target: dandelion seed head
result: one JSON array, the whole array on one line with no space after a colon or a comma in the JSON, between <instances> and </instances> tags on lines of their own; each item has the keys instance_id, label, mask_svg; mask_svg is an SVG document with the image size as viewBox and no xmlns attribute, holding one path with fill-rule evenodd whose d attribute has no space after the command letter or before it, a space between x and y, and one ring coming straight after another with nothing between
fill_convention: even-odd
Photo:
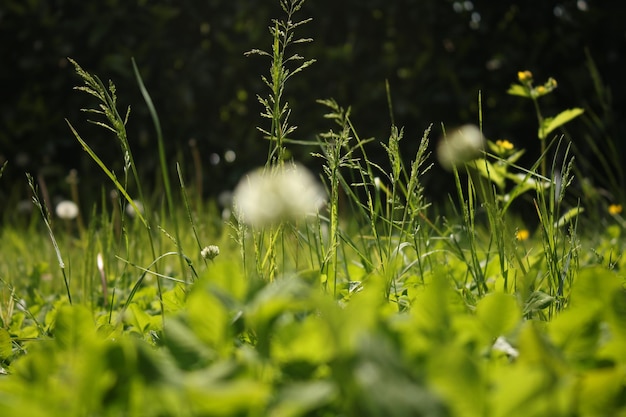
<instances>
[{"instance_id":1,"label":"dandelion seed head","mask_svg":"<svg viewBox=\"0 0 626 417\"><path fill-rule=\"evenodd\" d=\"M135 208L131 204L127 204L125 210L127 215L132 218L135 218L137 213L136 212ZM141 215L142 213L143 215L144 207L143 209L143 205L140 201L134 200L133 201L134 203Z\"/></svg>"},{"instance_id":2,"label":"dandelion seed head","mask_svg":"<svg viewBox=\"0 0 626 417\"><path fill-rule=\"evenodd\" d=\"M65 220L70 220L74 219L78 216L79 210L77 204L69 200L65 200L58 203L55 209L55 212L58 217Z\"/></svg>"},{"instance_id":3,"label":"dandelion seed head","mask_svg":"<svg viewBox=\"0 0 626 417\"><path fill-rule=\"evenodd\" d=\"M444 169L450 170L474 159L480 156L484 146L485 140L479 128L474 125L464 125L452 131L450 135L440 140L437 150L437 158Z\"/></svg>"},{"instance_id":4,"label":"dandelion seed head","mask_svg":"<svg viewBox=\"0 0 626 417\"><path fill-rule=\"evenodd\" d=\"M303 166L295 164L294 165L264 170L260 169L252 172L245 176L237 186L234 192L234 204L237 215L247 224L254 227L262 227L274 225L283 221L295 221L304 218L308 215L317 213L326 200L325 192L310 172Z\"/></svg>"}]
</instances>

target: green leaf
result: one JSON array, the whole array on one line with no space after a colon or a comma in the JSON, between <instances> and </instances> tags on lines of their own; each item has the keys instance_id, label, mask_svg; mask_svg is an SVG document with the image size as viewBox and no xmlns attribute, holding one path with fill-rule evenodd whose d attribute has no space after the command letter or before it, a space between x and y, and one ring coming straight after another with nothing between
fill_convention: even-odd
<instances>
[{"instance_id":1,"label":"green leaf","mask_svg":"<svg viewBox=\"0 0 626 417\"><path fill-rule=\"evenodd\" d=\"M611 368L591 370L585 373L580 382L578 402L580 410L580 415L619 415L618 409L623 408L624 398L623 390L626 373L622 368L616 367Z\"/></svg>"},{"instance_id":2,"label":"green leaf","mask_svg":"<svg viewBox=\"0 0 626 417\"><path fill-rule=\"evenodd\" d=\"M504 173L502 167L498 167L492 164L484 159L473 160L468 167L475 168L482 177L486 178L496 184L499 188L503 188L505 184L505 178Z\"/></svg>"},{"instance_id":3,"label":"green leaf","mask_svg":"<svg viewBox=\"0 0 626 417\"><path fill-rule=\"evenodd\" d=\"M573 219L580 214L584 212L584 208L580 207L573 207L561 216L555 224L555 227L561 227L567 224Z\"/></svg>"},{"instance_id":4,"label":"green leaf","mask_svg":"<svg viewBox=\"0 0 626 417\"><path fill-rule=\"evenodd\" d=\"M486 415L488 382L479 361L469 355L467 350L451 344L438 348L436 354L432 355L427 362L427 370L429 383L433 385L434 389L443 399L451 411L450 415L461 417L470 417Z\"/></svg>"},{"instance_id":5,"label":"green leaf","mask_svg":"<svg viewBox=\"0 0 626 417\"><path fill-rule=\"evenodd\" d=\"M536 291L531 293L526 302L524 306L523 313L525 315L532 314L540 310L547 308L554 301L554 297L540 291Z\"/></svg>"},{"instance_id":6,"label":"green leaf","mask_svg":"<svg viewBox=\"0 0 626 417\"><path fill-rule=\"evenodd\" d=\"M517 151L505 159L508 164L513 164L517 162L521 156L525 153L525 149L522 149Z\"/></svg>"},{"instance_id":7,"label":"green leaf","mask_svg":"<svg viewBox=\"0 0 626 417\"><path fill-rule=\"evenodd\" d=\"M574 108L565 110L554 117L544 119L544 120L539 129L538 135L541 140L545 139L549 133L568 122L582 114L584 110L580 108Z\"/></svg>"},{"instance_id":8,"label":"green leaf","mask_svg":"<svg viewBox=\"0 0 626 417\"><path fill-rule=\"evenodd\" d=\"M11 337L7 330L0 328L0 360L4 360L10 358L12 355L12 346Z\"/></svg>"},{"instance_id":9,"label":"green leaf","mask_svg":"<svg viewBox=\"0 0 626 417\"><path fill-rule=\"evenodd\" d=\"M96 332L92 314L86 307L80 306L69 306L65 305L58 309L53 332L55 344L63 349L72 350L81 350L95 339Z\"/></svg>"},{"instance_id":10,"label":"green leaf","mask_svg":"<svg viewBox=\"0 0 626 417\"><path fill-rule=\"evenodd\" d=\"M514 296L509 294L499 293L493 293L486 296L477 303L476 312L478 318L489 334L490 339L501 335L506 334L514 329L520 321L522 317L520 309Z\"/></svg>"},{"instance_id":11,"label":"green leaf","mask_svg":"<svg viewBox=\"0 0 626 417\"><path fill-rule=\"evenodd\" d=\"M324 381L310 381L306 382L298 382L289 384L286 388L281 391L278 396L278 404L271 410L270 417L294 417L303 415L327 404L336 396L339 391L336 386L330 382Z\"/></svg>"},{"instance_id":12,"label":"green leaf","mask_svg":"<svg viewBox=\"0 0 626 417\"><path fill-rule=\"evenodd\" d=\"M519 96L527 98L532 98L529 89L521 85L517 84L512 84L507 93L511 95Z\"/></svg>"},{"instance_id":13,"label":"green leaf","mask_svg":"<svg viewBox=\"0 0 626 417\"><path fill-rule=\"evenodd\" d=\"M151 316L149 315L140 307L134 303L128 307L126 320L129 324L133 326L142 334L146 332L150 328L151 322Z\"/></svg>"}]
</instances>

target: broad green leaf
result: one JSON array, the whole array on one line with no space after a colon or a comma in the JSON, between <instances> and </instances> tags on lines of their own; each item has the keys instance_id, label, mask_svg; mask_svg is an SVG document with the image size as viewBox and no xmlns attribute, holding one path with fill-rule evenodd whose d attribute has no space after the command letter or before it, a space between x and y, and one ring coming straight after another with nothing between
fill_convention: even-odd
<instances>
[{"instance_id":1,"label":"broad green leaf","mask_svg":"<svg viewBox=\"0 0 626 417\"><path fill-rule=\"evenodd\" d=\"M556 116L549 118L545 118L540 128L538 135L541 140L546 139L547 135L557 128L561 126L582 114L584 110L580 108L571 108L563 111Z\"/></svg>"},{"instance_id":2,"label":"broad green leaf","mask_svg":"<svg viewBox=\"0 0 626 417\"><path fill-rule=\"evenodd\" d=\"M554 301L554 297L540 291L535 291L530 294L524 305L523 312L524 315L531 315L550 306Z\"/></svg>"},{"instance_id":3,"label":"broad green leaf","mask_svg":"<svg viewBox=\"0 0 626 417\"><path fill-rule=\"evenodd\" d=\"M505 184L505 178L504 174L503 167L498 167L492 164L484 159L479 159L472 161L469 165L470 167L476 169L482 177L486 178L496 184L499 188L503 188Z\"/></svg>"},{"instance_id":4,"label":"broad green leaf","mask_svg":"<svg viewBox=\"0 0 626 417\"><path fill-rule=\"evenodd\" d=\"M10 358L12 355L12 346L11 337L7 330L0 328L0 361Z\"/></svg>"},{"instance_id":5,"label":"broad green leaf","mask_svg":"<svg viewBox=\"0 0 626 417\"><path fill-rule=\"evenodd\" d=\"M493 293L486 296L478 302L476 309L476 315L489 334L490 339L510 332L518 325L521 320L522 316L520 309L514 296L509 294L499 293Z\"/></svg>"},{"instance_id":6,"label":"broad green leaf","mask_svg":"<svg viewBox=\"0 0 626 417\"><path fill-rule=\"evenodd\" d=\"M434 386L434 390L443 398L448 407L454 412L450 415L462 417L472 417L485 415L488 382L482 368L476 358L468 354L467 350L453 345L445 345L429 358L427 365L428 381Z\"/></svg>"},{"instance_id":7,"label":"broad green leaf","mask_svg":"<svg viewBox=\"0 0 626 417\"><path fill-rule=\"evenodd\" d=\"M339 393L339 389L330 382L326 381L314 381L310 381L290 384L278 394L276 405L269 414L270 417L291 417L302 416L315 409L323 406L328 403Z\"/></svg>"},{"instance_id":8,"label":"broad green leaf","mask_svg":"<svg viewBox=\"0 0 626 417\"><path fill-rule=\"evenodd\" d=\"M188 415L216 416L246 416L261 415L259 411L267 406L272 392L269 385L247 378L239 378L231 381L221 381L213 383L198 383L188 386L185 390L186 405L194 412Z\"/></svg>"},{"instance_id":9,"label":"broad green leaf","mask_svg":"<svg viewBox=\"0 0 626 417\"><path fill-rule=\"evenodd\" d=\"M548 181L543 181L538 178L534 178L529 174L518 173L516 174L507 174L506 178L511 180L516 183L515 187L508 193L503 206L503 211L505 212L516 198L529 191L547 188L550 184Z\"/></svg>"},{"instance_id":10,"label":"broad green leaf","mask_svg":"<svg viewBox=\"0 0 626 417\"><path fill-rule=\"evenodd\" d=\"M80 306L66 306L60 308L57 313L53 332L55 344L63 349L72 350L78 350L83 349L85 344L92 342L95 337L96 329L92 314L86 307Z\"/></svg>"},{"instance_id":11,"label":"broad green leaf","mask_svg":"<svg viewBox=\"0 0 626 417\"><path fill-rule=\"evenodd\" d=\"M589 268L582 268L577 277L572 289L570 307L571 310L588 309L592 306L601 306L599 313L603 322L607 324L615 340L626 342L626 293L624 290L624 281L623 277L601 266ZM626 358L626 353L621 356ZM623 348L622 352L626 352Z\"/></svg>"},{"instance_id":12,"label":"broad green leaf","mask_svg":"<svg viewBox=\"0 0 626 417\"><path fill-rule=\"evenodd\" d=\"M565 413L555 413L558 406L555 396L555 390L553 380L545 368L533 366L511 366L503 369L495 376L489 397L489 416L496 417L541 417L559 415L570 415Z\"/></svg>"},{"instance_id":13,"label":"broad green leaf","mask_svg":"<svg viewBox=\"0 0 626 417\"><path fill-rule=\"evenodd\" d=\"M268 330L274 320L283 313L302 310L309 303L308 300L310 296L310 287L301 280L295 277L290 277L274 281L266 286L258 292L252 302L248 304L247 321L251 326L256 327L256 331L260 332ZM259 337L269 337L270 335L259 335Z\"/></svg>"},{"instance_id":14,"label":"broad green leaf","mask_svg":"<svg viewBox=\"0 0 626 417\"><path fill-rule=\"evenodd\" d=\"M577 402L580 411L578 415L584 416L619 415L619 408L623 413L624 395L624 387L626 379L626 372L623 367L610 367L608 368L591 370L585 373L580 380Z\"/></svg>"},{"instance_id":15,"label":"broad green leaf","mask_svg":"<svg viewBox=\"0 0 626 417\"><path fill-rule=\"evenodd\" d=\"M304 362L312 364L317 364L324 363L332 359L335 352L335 344L330 342L333 338L327 323L316 316L310 316L303 320L294 320L279 327L274 329L273 338L273 342L271 346L271 355L274 360L280 362Z\"/></svg>"},{"instance_id":16,"label":"broad green leaf","mask_svg":"<svg viewBox=\"0 0 626 417\"><path fill-rule=\"evenodd\" d=\"M164 343L167 348L179 367L183 369L193 369L199 366L205 365L210 360L215 357L215 353L207 344L202 342L194 332L180 320L172 319L168 319L166 327L166 331L167 337L164 338Z\"/></svg>"},{"instance_id":17,"label":"broad green leaf","mask_svg":"<svg viewBox=\"0 0 626 417\"><path fill-rule=\"evenodd\" d=\"M164 307L167 312L176 312L182 309L184 306L186 295L184 286L179 284L172 289L163 293L163 303Z\"/></svg>"},{"instance_id":18,"label":"broad green leaf","mask_svg":"<svg viewBox=\"0 0 626 417\"><path fill-rule=\"evenodd\" d=\"M555 376L560 375L567 369L565 361L562 355L555 347L551 340L545 336L545 322L528 320L524 322L520 329L517 339L517 347L519 351L518 361L519 365L532 367L536 366L541 367Z\"/></svg>"},{"instance_id":19,"label":"broad green leaf","mask_svg":"<svg viewBox=\"0 0 626 417\"><path fill-rule=\"evenodd\" d=\"M517 151L508 157L506 158L506 162L510 164L513 164L517 162L521 156L525 153L525 149L522 149Z\"/></svg>"},{"instance_id":20,"label":"broad green leaf","mask_svg":"<svg viewBox=\"0 0 626 417\"><path fill-rule=\"evenodd\" d=\"M584 308L579 308L569 309L561 313L550 322L548 327L548 331L555 344L565 353L566 357L572 361L579 361L583 362L593 356L599 345L598 343L601 331L600 327L599 312L601 305L597 302L591 302Z\"/></svg>"},{"instance_id":21,"label":"broad green leaf","mask_svg":"<svg viewBox=\"0 0 626 417\"><path fill-rule=\"evenodd\" d=\"M215 349L230 346L230 334L229 330L232 318L222 301L212 292L198 290L191 293L188 299L187 306L188 315L187 319L192 330L197 338L209 347Z\"/></svg>"},{"instance_id":22,"label":"broad green leaf","mask_svg":"<svg viewBox=\"0 0 626 417\"><path fill-rule=\"evenodd\" d=\"M512 84L507 92L508 94L513 95L519 96L527 98L531 98L531 95L529 89L519 84Z\"/></svg>"},{"instance_id":23,"label":"broad green leaf","mask_svg":"<svg viewBox=\"0 0 626 417\"><path fill-rule=\"evenodd\" d=\"M129 307L126 313L125 321L135 327L139 333L143 334L150 328L151 322L151 316L149 315L135 303L132 303Z\"/></svg>"}]
</instances>

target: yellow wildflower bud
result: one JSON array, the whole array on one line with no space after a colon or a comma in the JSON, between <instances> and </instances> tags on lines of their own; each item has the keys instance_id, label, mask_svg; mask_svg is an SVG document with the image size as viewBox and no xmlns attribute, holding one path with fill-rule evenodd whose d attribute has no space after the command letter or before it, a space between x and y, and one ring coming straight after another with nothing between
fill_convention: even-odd
<instances>
[{"instance_id":1,"label":"yellow wildflower bud","mask_svg":"<svg viewBox=\"0 0 626 417\"><path fill-rule=\"evenodd\" d=\"M527 71L522 71L518 72L518 78L520 82L524 83L532 81L533 77L532 73L531 72L526 70Z\"/></svg>"},{"instance_id":2,"label":"yellow wildflower bud","mask_svg":"<svg viewBox=\"0 0 626 417\"><path fill-rule=\"evenodd\" d=\"M621 204L611 204L610 206L609 204L608 210L609 214L614 215L620 214L621 213L623 209Z\"/></svg>"},{"instance_id":3,"label":"yellow wildflower bud","mask_svg":"<svg viewBox=\"0 0 626 417\"><path fill-rule=\"evenodd\" d=\"M496 140L496 145L504 150L510 150L514 149L514 145L509 141L504 139L498 139L500 140Z\"/></svg>"},{"instance_id":4,"label":"yellow wildflower bud","mask_svg":"<svg viewBox=\"0 0 626 417\"><path fill-rule=\"evenodd\" d=\"M524 241L528 239L530 235L529 231L525 229L521 229L516 232L515 236L518 241Z\"/></svg>"},{"instance_id":5,"label":"yellow wildflower bud","mask_svg":"<svg viewBox=\"0 0 626 417\"><path fill-rule=\"evenodd\" d=\"M537 94L540 95L546 94L548 92L546 88L543 86L538 86L536 89Z\"/></svg>"}]
</instances>

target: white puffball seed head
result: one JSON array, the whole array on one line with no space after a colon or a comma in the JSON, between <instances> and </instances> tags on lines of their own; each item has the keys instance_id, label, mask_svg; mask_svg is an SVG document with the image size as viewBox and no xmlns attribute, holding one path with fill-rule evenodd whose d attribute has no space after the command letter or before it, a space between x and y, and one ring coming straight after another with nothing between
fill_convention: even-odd
<instances>
[{"instance_id":1,"label":"white puffball seed head","mask_svg":"<svg viewBox=\"0 0 626 417\"><path fill-rule=\"evenodd\" d=\"M455 167L458 167L480 156L484 148L485 140L479 128L474 125L464 125L451 131L448 136L440 140L437 149L437 158L444 169L451 170Z\"/></svg>"}]
</instances>

